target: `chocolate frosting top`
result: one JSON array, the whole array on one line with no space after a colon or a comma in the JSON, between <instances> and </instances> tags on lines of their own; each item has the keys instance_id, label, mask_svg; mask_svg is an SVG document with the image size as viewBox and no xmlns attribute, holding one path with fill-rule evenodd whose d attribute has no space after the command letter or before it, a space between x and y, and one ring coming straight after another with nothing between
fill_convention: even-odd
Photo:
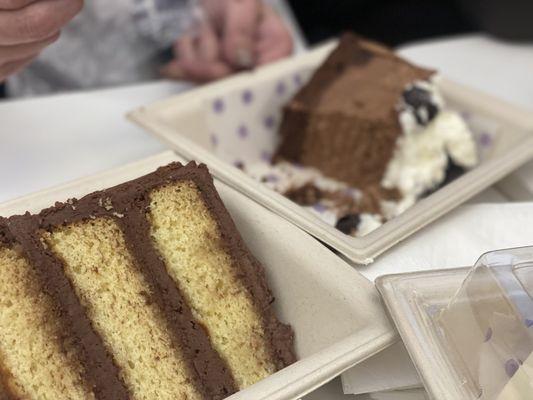
<instances>
[{"instance_id":1,"label":"chocolate frosting top","mask_svg":"<svg viewBox=\"0 0 533 400\"><path fill-rule=\"evenodd\" d=\"M395 55L392 51L381 45L359 37L352 33L345 33L341 38L338 46L318 69L309 82L297 93L292 104L307 108L311 108L321 112L339 112L368 119L387 118L398 102L403 91L408 84L416 80L426 80L433 75L434 71L417 67Z\"/></svg>"}]
</instances>

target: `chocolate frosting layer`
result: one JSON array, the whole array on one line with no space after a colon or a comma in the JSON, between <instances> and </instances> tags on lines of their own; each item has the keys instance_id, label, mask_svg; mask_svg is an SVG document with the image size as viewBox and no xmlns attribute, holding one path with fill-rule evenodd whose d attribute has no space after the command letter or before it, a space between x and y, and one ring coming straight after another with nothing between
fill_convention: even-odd
<instances>
[{"instance_id":1,"label":"chocolate frosting layer","mask_svg":"<svg viewBox=\"0 0 533 400\"><path fill-rule=\"evenodd\" d=\"M0 360L0 400L18 400L18 397L9 386L9 381L12 376L10 371L4 366L2 358Z\"/></svg>"},{"instance_id":2,"label":"chocolate frosting layer","mask_svg":"<svg viewBox=\"0 0 533 400\"><path fill-rule=\"evenodd\" d=\"M0 359L0 400L6 399L7 400L16 400L16 395L9 389L9 385L8 383L11 377L10 371L5 368L4 364L2 359ZM14 239L7 226L7 219L0 217L0 246L11 247L14 243ZM1 269L0 273L2 273Z\"/></svg>"}]
</instances>

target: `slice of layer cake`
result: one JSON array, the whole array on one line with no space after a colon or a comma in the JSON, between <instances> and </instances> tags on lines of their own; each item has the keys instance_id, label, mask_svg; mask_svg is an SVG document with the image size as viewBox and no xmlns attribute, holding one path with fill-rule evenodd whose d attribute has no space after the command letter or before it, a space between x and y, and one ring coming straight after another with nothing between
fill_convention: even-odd
<instances>
[{"instance_id":1,"label":"slice of layer cake","mask_svg":"<svg viewBox=\"0 0 533 400\"><path fill-rule=\"evenodd\" d=\"M214 188L212 180L205 166L171 164L145 177L50 208L35 216L12 217L9 221L10 229L29 255L30 262L45 275L53 295L64 307L62 318L71 327L85 352L84 367L88 372L107 364L111 378L101 384L95 398L118 399L221 399L266 377L294 361L292 349L292 330L278 321L272 309L272 299L262 268L248 251ZM75 305L71 309L66 297Z\"/></svg>"},{"instance_id":2,"label":"slice of layer cake","mask_svg":"<svg viewBox=\"0 0 533 400\"><path fill-rule=\"evenodd\" d=\"M371 222L364 230L376 226L401 212L419 198L441 186L448 177L475 166L478 162L477 149L471 132L459 114L448 109L434 81L435 72L415 66L397 56L389 49L351 34L344 34L338 46L285 108L280 130L281 142L274 159L280 166L277 170L288 169L291 175L298 176L305 184L291 187L287 194L294 200L307 207L309 198L318 198L337 211L333 224L346 233L357 234L358 226L365 218ZM310 181L301 178L302 174L286 166L287 162L319 170L325 178L336 180L336 186L323 179ZM349 187L359 190L357 196L346 194Z\"/></svg>"}]
</instances>

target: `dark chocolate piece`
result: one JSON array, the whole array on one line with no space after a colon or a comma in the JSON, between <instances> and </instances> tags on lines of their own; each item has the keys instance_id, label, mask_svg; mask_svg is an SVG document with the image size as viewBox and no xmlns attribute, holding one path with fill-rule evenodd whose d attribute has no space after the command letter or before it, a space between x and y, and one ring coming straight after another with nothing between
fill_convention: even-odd
<instances>
[{"instance_id":1,"label":"dark chocolate piece","mask_svg":"<svg viewBox=\"0 0 533 400\"><path fill-rule=\"evenodd\" d=\"M296 188L292 188L287 191L284 195L291 200L302 206L311 206L316 204L325 197L326 193L315 185L311 183L307 183L300 187Z\"/></svg>"},{"instance_id":2,"label":"dark chocolate piece","mask_svg":"<svg viewBox=\"0 0 533 400\"><path fill-rule=\"evenodd\" d=\"M334 227L342 232L348 235L352 235L357 232L359 225L361 221L359 214L348 214L339 219Z\"/></svg>"},{"instance_id":3,"label":"dark chocolate piece","mask_svg":"<svg viewBox=\"0 0 533 400\"><path fill-rule=\"evenodd\" d=\"M403 92L402 96L405 103L408 106L408 110L413 113L419 125L425 126L435 118L439 111L438 105L432 101L431 93L427 90L415 84L410 86Z\"/></svg>"}]
</instances>

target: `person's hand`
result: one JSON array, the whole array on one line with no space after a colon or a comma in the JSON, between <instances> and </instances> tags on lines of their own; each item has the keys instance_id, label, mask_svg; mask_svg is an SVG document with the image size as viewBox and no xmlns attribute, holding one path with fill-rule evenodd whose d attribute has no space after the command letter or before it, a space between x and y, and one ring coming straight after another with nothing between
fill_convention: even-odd
<instances>
[{"instance_id":1,"label":"person's hand","mask_svg":"<svg viewBox=\"0 0 533 400\"><path fill-rule=\"evenodd\" d=\"M83 0L0 0L0 82L21 69L32 61L40 52L44 48L58 39L61 28L79 12L83 6Z\"/></svg>"},{"instance_id":2,"label":"person's hand","mask_svg":"<svg viewBox=\"0 0 533 400\"><path fill-rule=\"evenodd\" d=\"M162 75L168 78L185 79L201 82L222 78L236 71L264 64L279 59L288 55L292 52L293 42L289 30L280 16L270 7L266 5L260 0L203 0L206 15L206 19L195 35L187 35L179 39L174 48L176 58L161 69Z\"/></svg>"}]
</instances>

